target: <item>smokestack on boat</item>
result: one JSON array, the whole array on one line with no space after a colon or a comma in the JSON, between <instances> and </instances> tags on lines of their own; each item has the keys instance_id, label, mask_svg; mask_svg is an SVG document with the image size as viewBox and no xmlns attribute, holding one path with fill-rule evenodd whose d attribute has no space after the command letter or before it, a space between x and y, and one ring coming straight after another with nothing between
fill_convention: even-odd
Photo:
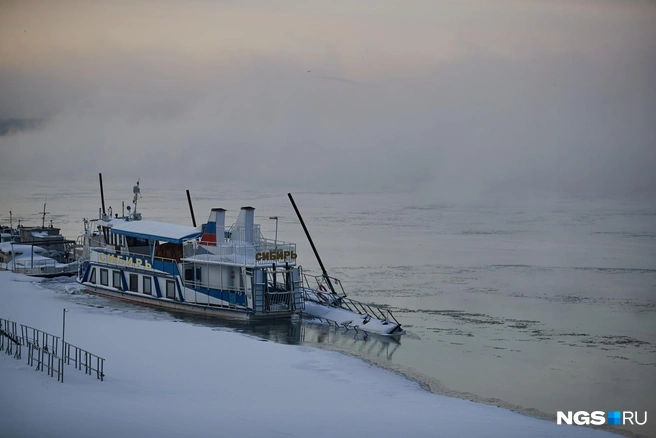
<instances>
[{"instance_id":1,"label":"smokestack on boat","mask_svg":"<svg viewBox=\"0 0 656 438\"><path fill-rule=\"evenodd\" d=\"M254 242L254 208L249 206L243 207L241 209L244 216L244 241L253 244Z\"/></svg>"},{"instance_id":2,"label":"smokestack on boat","mask_svg":"<svg viewBox=\"0 0 656 438\"><path fill-rule=\"evenodd\" d=\"M219 243L224 241L225 217L225 209L221 208L212 208L209 218L202 235L201 239L201 243L206 244L217 244L217 239ZM218 240L217 238L217 232L218 233Z\"/></svg>"},{"instance_id":3,"label":"smokestack on boat","mask_svg":"<svg viewBox=\"0 0 656 438\"><path fill-rule=\"evenodd\" d=\"M213 208L211 215L214 214L215 216L216 227L217 239L219 242L223 242L225 238L225 214L226 210L222 208Z\"/></svg>"}]
</instances>

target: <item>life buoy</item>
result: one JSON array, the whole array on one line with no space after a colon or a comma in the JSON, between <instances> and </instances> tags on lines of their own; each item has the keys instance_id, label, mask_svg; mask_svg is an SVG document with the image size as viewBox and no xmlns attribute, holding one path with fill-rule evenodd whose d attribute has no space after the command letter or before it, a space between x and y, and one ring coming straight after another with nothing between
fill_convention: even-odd
<instances>
[{"instance_id":1,"label":"life buoy","mask_svg":"<svg viewBox=\"0 0 656 438\"><path fill-rule=\"evenodd\" d=\"M327 290L324 285L320 285L319 288L320 290L326 292L324 291L328 291Z\"/></svg>"},{"instance_id":2,"label":"life buoy","mask_svg":"<svg viewBox=\"0 0 656 438\"><path fill-rule=\"evenodd\" d=\"M317 292L316 295L323 301L327 302L329 301L327 297L323 294L321 292Z\"/></svg>"}]
</instances>

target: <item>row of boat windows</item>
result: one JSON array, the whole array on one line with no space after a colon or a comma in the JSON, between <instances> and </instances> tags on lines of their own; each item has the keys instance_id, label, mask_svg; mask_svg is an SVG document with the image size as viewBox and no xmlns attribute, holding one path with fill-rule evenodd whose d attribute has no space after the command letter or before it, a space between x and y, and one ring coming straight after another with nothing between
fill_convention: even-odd
<instances>
[{"instance_id":1,"label":"row of boat windows","mask_svg":"<svg viewBox=\"0 0 656 438\"><path fill-rule=\"evenodd\" d=\"M142 277L141 286L141 290L139 290L139 274L128 274L128 291L132 292L141 293L148 295L152 295L152 277L144 275ZM112 270L112 287L119 290L123 290L121 271ZM99 271L99 284L103 286L109 286L109 270L101 268ZM171 280L166 280L166 298L175 299L175 281ZM96 272L96 268L94 267L91 272L89 282L93 284L97 284Z\"/></svg>"}]
</instances>

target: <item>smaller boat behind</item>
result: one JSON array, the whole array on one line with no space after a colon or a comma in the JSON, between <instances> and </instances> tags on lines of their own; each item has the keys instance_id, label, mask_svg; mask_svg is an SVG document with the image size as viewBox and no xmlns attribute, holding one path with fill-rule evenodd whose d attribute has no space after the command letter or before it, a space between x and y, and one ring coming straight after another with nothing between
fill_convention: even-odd
<instances>
[{"instance_id":1,"label":"smaller boat behind","mask_svg":"<svg viewBox=\"0 0 656 438\"><path fill-rule=\"evenodd\" d=\"M72 276L76 275L78 267L74 248L75 242L64 238L60 233L60 229L53 226L51 221L49 226L45 227L45 204L43 222L41 226L23 226L19 223L17 228L13 228L13 220L8 227L1 227L0 238L0 269L9 270L13 272L38 277L45 277Z\"/></svg>"}]
</instances>

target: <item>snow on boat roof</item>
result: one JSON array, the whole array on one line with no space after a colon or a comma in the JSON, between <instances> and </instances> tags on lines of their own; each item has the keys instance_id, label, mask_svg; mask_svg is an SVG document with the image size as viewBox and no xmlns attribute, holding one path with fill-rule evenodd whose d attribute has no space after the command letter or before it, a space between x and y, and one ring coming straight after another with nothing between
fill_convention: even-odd
<instances>
[{"instance_id":1,"label":"snow on boat roof","mask_svg":"<svg viewBox=\"0 0 656 438\"><path fill-rule=\"evenodd\" d=\"M202 233L193 227L154 221L144 220L136 221L112 220L112 225L111 232L118 234L139 238L177 243L182 243L184 239L199 237Z\"/></svg>"},{"instance_id":2,"label":"snow on boat roof","mask_svg":"<svg viewBox=\"0 0 656 438\"><path fill-rule=\"evenodd\" d=\"M12 253L12 251L18 254L25 253L32 253L32 246L34 249L35 254L43 253L47 253L47 251L41 247L37 246L28 245L17 243L7 242L2 242L0 245L0 251L8 254Z\"/></svg>"}]
</instances>

